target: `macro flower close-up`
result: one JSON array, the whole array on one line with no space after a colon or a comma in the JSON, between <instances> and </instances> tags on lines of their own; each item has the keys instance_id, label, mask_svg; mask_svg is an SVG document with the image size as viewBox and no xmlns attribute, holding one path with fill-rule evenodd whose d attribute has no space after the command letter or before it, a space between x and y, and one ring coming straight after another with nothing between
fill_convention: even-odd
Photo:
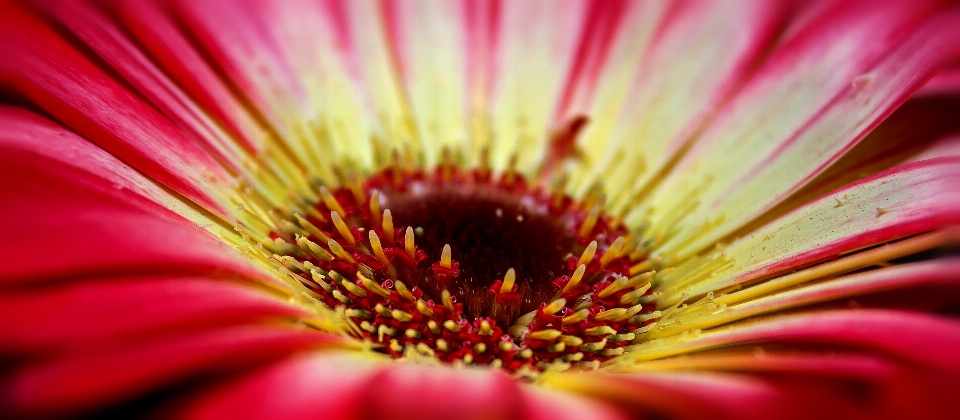
<instances>
[{"instance_id":1,"label":"macro flower close-up","mask_svg":"<svg viewBox=\"0 0 960 420\"><path fill-rule=\"evenodd\" d=\"M955 418L960 408L960 6L954 1L701 0L0 0L0 418L585 419Z\"/></svg>"}]
</instances>

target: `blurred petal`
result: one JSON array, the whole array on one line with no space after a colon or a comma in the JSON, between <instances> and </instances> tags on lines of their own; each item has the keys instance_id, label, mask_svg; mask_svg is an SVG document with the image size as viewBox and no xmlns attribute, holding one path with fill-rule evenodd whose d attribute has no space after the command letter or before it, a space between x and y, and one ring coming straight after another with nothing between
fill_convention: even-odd
<instances>
[{"instance_id":1,"label":"blurred petal","mask_svg":"<svg viewBox=\"0 0 960 420\"><path fill-rule=\"evenodd\" d=\"M334 335L287 326L260 325L195 332L181 331L165 334L153 334L136 342L90 348L75 352L66 357L30 363L18 367L0 381L0 407L4 412L27 415L52 415L96 408L176 383L211 375L236 372L285 357L294 352L338 344L341 339Z\"/></svg>"},{"instance_id":2,"label":"blurred petal","mask_svg":"<svg viewBox=\"0 0 960 420\"><path fill-rule=\"evenodd\" d=\"M874 304L884 304L896 307L918 307L935 310L960 306L960 283L955 276L960 270L960 259L941 259L924 262L896 265L835 278L795 288L798 283L792 280L801 276L792 275L774 279L746 289L722 295L710 300L706 309L700 304L694 304L682 311L675 312L670 319L659 323L657 328L644 338L649 339L676 334L693 329L705 329L763 314L767 314L847 299L867 300ZM886 297L878 302L868 298L882 294ZM778 290L787 290L779 293L771 293Z\"/></svg>"},{"instance_id":3,"label":"blurred petal","mask_svg":"<svg viewBox=\"0 0 960 420\"><path fill-rule=\"evenodd\" d=\"M221 163L232 172L240 171L245 152L237 141L220 128L218 124L155 65L151 60L127 35L119 25L106 14L90 3L66 0L36 2L37 6L42 8L65 26L95 52L148 100L175 123L182 127Z\"/></svg>"},{"instance_id":4,"label":"blurred petal","mask_svg":"<svg viewBox=\"0 0 960 420\"><path fill-rule=\"evenodd\" d=\"M819 344L837 348L848 348L864 350L955 376L960 376L960 363L953 356L960 347L960 325L957 321L926 314L903 311L861 309L857 310L827 310L776 316L740 323L695 334L667 337L655 341L637 345L629 357L638 361L655 359L678 354L740 343L771 344Z\"/></svg>"},{"instance_id":5,"label":"blurred petal","mask_svg":"<svg viewBox=\"0 0 960 420\"><path fill-rule=\"evenodd\" d=\"M224 214L225 197L214 186L222 187L228 176L196 141L96 66L47 25L9 1L2 5L3 24L0 33L3 55L12 59L0 61L0 85L24 96L86 138L133 167L190 199L215 214Z\"/></svg>"},{"instance_id":6,"label":"blurred petal","mask_svg":"<svg viewBox=\"0 0 960 420\"><path fill-rule=\"evenodd\" d=\"M504 419L577 419L581 418L614 419L623 418L622 414L604 404L585 400L579 397L520 385L500 372L482 369L452 369L440 366L389 363L366 356L330 352L291 360L266 369L193 399L184 410L184 418L192 419L281 417L291 419L322 418L405 419L447 419L451 418Z\"/></svg>"},{"instance_id":7,"label":"blurred petal","mask_svg":"<svg viewBox=\"0 0 960 420\"><path fill-rule=\"evenodd\" d=\"M0 281L5 285L94 274L177 272L231 273L264 278L250 261L194 223L213 223L108 154L70 132L26 111L0 107L0 122L6 128L0 135L0 199L4 204L0 209L0 250L8 261L17 262L0 266ZM191 217L192 222L172 212L167 208Z\"/></svg>"},{"instance_id":8,"label":"blurred petal","mask_svg":"<svg viewBox=\"0 0 960 420\"><path fill-rule=\"evenodd\" d=\"M70 284L28 289L27 291L6 293L0 297L0 319L17 321L0 323L0 334L4 339L0 344L0 355L30 353L69 352L101 343L146 336L156 333L202 327L211 329L278 318L294 319L310 317L308 313L261 289L228 281L186 277L122 277L118 278L91 280Z\"/></svg>"}]
</instances>

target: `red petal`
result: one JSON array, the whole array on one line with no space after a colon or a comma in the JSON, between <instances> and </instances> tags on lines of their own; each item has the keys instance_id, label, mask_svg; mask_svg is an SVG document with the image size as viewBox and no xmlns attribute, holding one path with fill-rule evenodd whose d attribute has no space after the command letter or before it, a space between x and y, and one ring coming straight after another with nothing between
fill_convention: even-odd
<instances>
[{"instance_id":1,"label":"red petal","mask_svg":"<svg viewBox=\"0 0 960 420\"><path fill-rule=\"evenodd\" d=\"M106 342L117 341L122 342L156 333L197 327L212 328L260 321L273 318L292 319L309 316L306 312L262 290L223 280L182 277L124 277L88 281L72 284L33 288L23 292L10 292L0 296L0 319L17 321L0 323L0 354L56 351L69 353L83 347L96 346Z\"/></svg>"},{"instance_id":2,"label":"red petal","mask_svg":"<svg viewBox=\"0 0 960 420\"><path fill-rule=\"evenodd\" d=\"M131 397L180 381L221 373L235 372L287 356L292 352L327 346L340 340L337 336L287 327L261 325L193 333L155 334L137 344L93 349L89 351L75 353L67 357L22 366L0 381L0 409L5 412L46 415L90 409Z\"/></svg>"},{"instance_id":3,"label":"red petal","mask_svg":"<svg viewBox=\"0 0 960 420\"><path fill-rule=\"evenodd\" d=\"M97 67L46 24L10 2L4 2L0 9L0 42L5 60L0 61L0 84L24 96L83 136L135 168L215 213L224 214L221 204L227 201L218 191L207 186L218 181L225 182L229 176L192 138Z\"/></svg>"},{"instance_id":4,"label":"red petal","mask_svg":"<svg viewBox=\"0 0 960 420\"><path fill-rule=\"evenodd\" d=\"M0 283L11 284L55 278L70 278L94 274L174 272L231 273L262 278L259 270L251 266L248 259L195 224L173 213L162 206L181 206L186 213L193 211L108 154L66 130L27 112L10 108L0 108L0 122L6 129L0 133L0 180L0 234L4 239L0 244L0 252L7 263L0 265Z\"/></svg>"}]
</instances>

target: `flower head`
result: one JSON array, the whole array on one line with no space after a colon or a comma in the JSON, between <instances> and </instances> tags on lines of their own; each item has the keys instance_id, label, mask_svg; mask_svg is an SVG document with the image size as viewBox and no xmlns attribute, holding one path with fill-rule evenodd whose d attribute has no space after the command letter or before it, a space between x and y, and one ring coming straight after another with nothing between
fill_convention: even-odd
<instances>
[{"instance_id":1,"label":"flower head","mask_svg":"<svg viewBox=\"0 0 960 420\"><path fill-rule=\"evenodd\" d=\"M144 415L189 417L458 418L617 418L649 414L668 417L905 416L950 417L959 381L960 324L955 321L958 262L953 254L960 217L956 131L955 27L960 12L950 2L486 1L62 1L8 1L1 4L0 203L0 317L0 410L15 416Z\"/></svg>"}]
</instances>

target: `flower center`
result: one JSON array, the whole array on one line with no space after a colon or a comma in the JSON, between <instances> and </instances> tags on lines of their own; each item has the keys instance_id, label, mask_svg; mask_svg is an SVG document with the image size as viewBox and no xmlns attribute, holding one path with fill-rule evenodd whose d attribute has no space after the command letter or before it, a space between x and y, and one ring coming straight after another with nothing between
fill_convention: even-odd
<instances>
[{"instance_id":1,"label":"flower center","mask_svg":"<svg viewBox=\"0 0 960 420\"><path fill-rule=\"evenodd\" d=\"M320 203L307 214L298 214L281 225L287 228L272 234L285 255L274 255L300 277L325 305L342 310L358 338L369 340L394 357L432 357L451 363L488 364L523 374L534 374L552 366L567 367L574 363L593 367L623 352L639 330L657 316L650 294L651 265L639 238L633 236L611 216L603 213L603 197L597 193L576 201L561 191L534 187L511 169L496 177L484 168L465 170L447 162L430 171L405 169L395 165L362 179L356 175L343 176L342 188L319 188Z\"/></svg>"}]
</instances>

